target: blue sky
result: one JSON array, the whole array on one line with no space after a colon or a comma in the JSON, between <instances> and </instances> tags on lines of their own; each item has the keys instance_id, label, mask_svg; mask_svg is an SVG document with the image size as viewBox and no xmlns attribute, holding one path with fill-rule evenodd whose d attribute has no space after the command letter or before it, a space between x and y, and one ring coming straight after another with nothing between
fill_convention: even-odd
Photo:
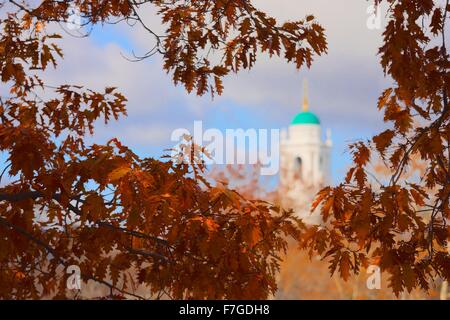
<instances>
[{"instance_id":1,"label":"blue sky","mask_svg":"<svg viewBox=\"0 0 450 320\"><path fill-rule=\"evenodd\" d=\"M98 90L111 85L117 86L128 98L128 117L106 126L100 124L95 135L89 139L103 144L108 138L117 137L143 156L161 157L165 148L171 148L170 133L177 128L191 129L195 120L202 120L205 128L231 129L244 128L283 128L288 126L291 120L300 109L302 94L302 80L307 77L309 84L310 108L321 120L323 129L330 128L334 145L332 154L333 160L332 172L334 183L343 178L351 157L345 151L349 142L369 137L378 132L385 126L382 121L381 113L377 111L376 104L379 95L388 84L378 63L377 50L381 43L381 30L370 30L366 27L368 2L357 0L346 0L346 5L326 0L305 0L301 2L290 0L254 0L255 5L282 21L302 18L312 13L326 29L329 45L329 55L316 59L311 69L296 70L294 66L279 58L270 58L262 54L254 69L225 78L225 94L212 100L209 95L202 97L187 94L183 88L174 86L170 78L162 69L161 57L156 56L141 62L128 62L123 56L131 56L133 51L139 54L152 47L153 39L147 32L138 26L131 27L125 24L98 26L93 30L90 37L82 39L66 36L61 45L65 53L65 59L60 64L59 69L48 74L48 81L55 84L62 83L82 84ZM164 30L151 7L142 12L148 24L158 31Z\"/></svg>"}]
</instances>

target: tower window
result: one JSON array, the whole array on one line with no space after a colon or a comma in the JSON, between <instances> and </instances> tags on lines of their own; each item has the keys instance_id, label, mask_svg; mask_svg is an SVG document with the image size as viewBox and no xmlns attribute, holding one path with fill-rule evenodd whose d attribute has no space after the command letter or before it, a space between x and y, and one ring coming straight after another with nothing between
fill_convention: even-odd
<instances>
[{"instance_id":1,"label":"tower window","mask_svg":"<svg viewBox=\"0 0 450 320\"><path fill-rule=\"evenodd\" d=\"M297 157L295 161L296 169L296 175L301 179L303 178L302 173L302 159L301 157Z\"/></svg>"}]
</instances>

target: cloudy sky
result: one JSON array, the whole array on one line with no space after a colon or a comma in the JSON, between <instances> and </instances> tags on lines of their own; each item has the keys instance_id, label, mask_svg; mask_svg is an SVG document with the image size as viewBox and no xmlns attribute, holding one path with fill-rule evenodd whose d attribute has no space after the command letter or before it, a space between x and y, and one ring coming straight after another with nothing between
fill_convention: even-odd
<instances>
[{"instance_id":1,"label":"cloudy sky","mask_svg":"<svg viewBox=\"0 0 450 320\"><path fill-rule=\"evenodd\" d=\"M382 41L383 17L381 21L381 30L370 30L367 26L369 1L347 0L343 2L324 0L254 0L255 6L268 12L280 21L302 19L308 14L314 14L319 22L325 27L329 46L328 55L316 59L311 69L296 70L295 66L280 59L261 55L255 68L226 78L224 95L211 100L210 96L200 97L188 94L180 87L174 87L170 77L163 71L161 57L155 56L142 62L130 62L123 57L131 57L133 51L140 55L154 45L152 36L138 26L131 27L126 24L110 25L95 28L88 38L65 37L60 43L66 55L58 69L48 75L48 81L54 84L65 83L81 84L100 90L106 86L117 86L128 98L128 117L106 127L100 127L93 140L103 142L112 137L117 137L136 150L141 155L160 156L165 148L171 147L170 134L176 128L192 128L195 120L202 120L205 128L282 128L287 126L300 108L302 96L302 79L308 78L311 110L319 116L323 127L331 129L334 143L332 169L334 181L339 181L350 162L349 155L345 153L347 144L354 140L369 137L380 130L383 125L381 114L377 111L376 102L379 95L388 84L384 78L376 52ZM147 23L156 30L163 30L152 8L147 7L144 14Z\"/></svg>"}]
</instances>

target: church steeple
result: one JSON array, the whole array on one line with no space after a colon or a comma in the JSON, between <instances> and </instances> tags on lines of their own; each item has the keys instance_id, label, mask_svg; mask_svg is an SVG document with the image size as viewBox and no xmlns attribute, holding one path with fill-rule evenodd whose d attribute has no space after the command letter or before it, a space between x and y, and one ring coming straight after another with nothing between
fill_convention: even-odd
<instances>
[{"instance_id":1,"label":"church steeple","mask_svg":"<svg viewBox=\"0 0 450 320\"><path fill-rule=\"evenodd\" d=\"M332 144L330 131L327 132L326 140L324 141L322 135L322 129L319 118L312 112L309 109L308 84L306 78L303 81L303 94L295 105L298 112L293 119L287 131L282 131L280 142L280 194L281 202L286 206L294 209L297 217L301 218L306 224L320 224L321 220L320 215L313 214L307 209L317 191L321 189L323 185L330 185L331 175L330 169L331 161L331 152ZM300 82L297 91L297 96L300 88Z\"/></svg>"},{"instance_id":2,"label":"church steeple","mask_svg":"<svg viewBox=\"0 0 450 320\"><path fill-rule=\"evenodd\" d=\"M304 79L303 82L303 112L308 112L309 110L308 92L308 83L306 79Z\"/></svg>"},{"instance_id":3,"label":"church steeple","mask_svg":"<svg viewBox=\"0 0 450 320\"><path fill-rule=\"evenodd\" d=\"M303 102L302 111L295 116L291 123L291 125L320 125L320 121L318 117L313 113L309 111L308 85L307 79L303 79Z\"/></svg>"}]
</instances>

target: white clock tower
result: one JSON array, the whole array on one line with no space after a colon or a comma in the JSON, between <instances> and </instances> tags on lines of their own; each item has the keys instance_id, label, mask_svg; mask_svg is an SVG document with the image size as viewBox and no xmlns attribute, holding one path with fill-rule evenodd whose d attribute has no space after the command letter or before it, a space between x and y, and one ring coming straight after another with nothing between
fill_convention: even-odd
<instances>
[{"instance_id":1,"label":"white clock tower","mask_svg":"<svg viewBox=\"0 0 450 320\"><path fill-rule=\"evenodd\" d=\"M317 215L310 215L309 209L315 194L324 186L331 182L331 174L330 170L331 160L331 151L332 143L330 130L327 130L325 142L322 139L322 130L319 118L313 113L309 111L309 105L307 91L307 84L305 80L304 87L303 107L302 111L293 118L288 130L282 130L280 148L280 190L283 201L286 206L294 208L298 216L308 223L319 223Z\"/></svg>"}]
</instances>

